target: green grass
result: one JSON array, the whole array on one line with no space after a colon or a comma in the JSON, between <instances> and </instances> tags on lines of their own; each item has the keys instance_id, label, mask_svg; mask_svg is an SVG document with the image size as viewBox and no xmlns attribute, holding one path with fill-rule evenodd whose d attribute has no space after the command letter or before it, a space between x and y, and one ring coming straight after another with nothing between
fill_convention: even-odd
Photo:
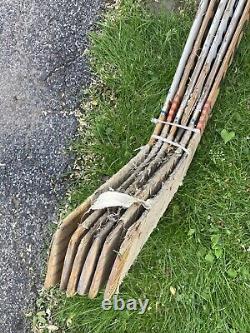
<instances>
[{"instance_id":1,"label":"green grass","mask_svg":"<svg viewBox=\"0 0 250 333\"><path fill-rule=\"evenodd\" d=\"M250 41L248 31L241 43L235 59L223 84L206 131L184 182L155 231L151 236L125 280L120 290L122 298L149 298L150 305L144 316L132 311L102 311L101 306L102 295L91 301L83 297L66 298L63 294L58 295L53 312L53 320L65 331L74 333L93 332L159 332L250 333L250 268L249 264L250 244L250 214L249 153L250 91L249 87L250 75L249 53ZM146 143L153 128L149 120L158 114L176 68L192 19L192 15L180 13L151 14L130 1L125 0L120 9L102 23L99 31L92 34L91 53L94 70L100 79L99 87L90 90L91 106L94 110L86 117L90 124L73 148L78 156L88 156L88 172L78 179L72 190L69 202L70 210L77 205L102 182L105 176L110 176L122 166L135 154L134 149ZM235 137L225 145L220 133L224 129L235 132ZM177 288L174 296L170 291L170 287ZM87 166L85 162L79 165Z\"/></svg>"}]
</instances>

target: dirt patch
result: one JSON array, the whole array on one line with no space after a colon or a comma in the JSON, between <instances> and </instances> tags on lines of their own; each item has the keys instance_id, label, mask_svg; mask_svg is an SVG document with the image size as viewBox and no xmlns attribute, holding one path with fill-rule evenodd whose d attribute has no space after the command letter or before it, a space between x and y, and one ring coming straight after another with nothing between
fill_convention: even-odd
<instances>
[{"instance_id":1,"label":"dirt patch","mask_svg":"<svg viewBox=\"0 0 250 333\"><path fill-rule=\"evenodd\" d=\"M182 7L182 1L166 0L149 0L146 2L146 6L151 9L154 13L158 14L162 12L169 11L173 11L178 10L178 8Z\"/></svg>"}]
</instances>

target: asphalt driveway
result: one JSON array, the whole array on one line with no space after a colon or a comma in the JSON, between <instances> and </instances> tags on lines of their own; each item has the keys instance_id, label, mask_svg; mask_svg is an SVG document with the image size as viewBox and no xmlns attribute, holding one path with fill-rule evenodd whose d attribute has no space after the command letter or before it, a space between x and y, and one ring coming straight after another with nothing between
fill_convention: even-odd
<instances>
[{"instance_id":1,"label":"asphalt driveway","mask_svg":"<svg viewBox=\"0 0 250 333\"><path fill-rule=\"evenodd\" d=\"M41 276L43 267L41 258L44 254L45 245L49 240L49 224L57 219L58 203L65 192L65 185L62 179L63 174L70 166L72 159L65 150L75 133L77 125L75 117L67 110L74 110L77 106L81 89L90 83L90 75L83 52L87 45L86 34L96 20L101 7L101 0L1 0L0 5L0 287L0 332L9 333L29 332L29 327L25 324L24 313L33 303L36 293L42 282Z\"/></svg>"}]
</instances>

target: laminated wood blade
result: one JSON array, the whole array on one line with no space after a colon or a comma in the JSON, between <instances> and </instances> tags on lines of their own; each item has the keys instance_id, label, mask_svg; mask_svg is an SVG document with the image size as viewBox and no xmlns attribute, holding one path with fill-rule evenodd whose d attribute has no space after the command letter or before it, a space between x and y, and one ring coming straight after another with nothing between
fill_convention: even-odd
<instances>
[{"instance_id":1,"label":"laminated wood blade","mask_svg":"<svg viewBox=\"0 0 250 333\"><path fill-rule=\"evenodd\" d=\"M90 298L95 298L100 290L104 285L106 283L112 268L114 261L116 257L122 241L122 237L124 232L124 228L122 224L118 224L111 232L106 239L104 244L99 258L97 264L88 294Z\"/></svg>"},{"instance_id":2,"label":"laminated wood blade","mask_svg":"<svg viewBox=\"0 0 250 333\"><path fill-rule=\"evenodd\" d=\"M103 214L89 230L84 233L83 237L79 240L77 240L78 246L74 247L74 255L71 256L72 261L70 263L67 267L67 280L63 281L64 283L64 288L68 287L67 288L67 295L71 296L75 294L80 275L81 271L90 249L93 242L94 237L103 223L105 223L106 218L106 214Z\"/></svg>"},{"instance_id":3,"label":"laminated wood blade","mask_svg":"<svg viewBox=\"0 0 250 333\"><path fill-rule=\"evenodd\" d=\"M55 233L53 237L50 252L46 277L44 285L45 288L49 288L55 285L60 282L61 274L63 266L63 263L67 248L69 240L71 236L77 227L83 214L87 212L91 205L91 196L85 202L75 209L72 213L68 215L63 222L59 227Z\"/></svg>"},{"instance_id":4,"label":"laminated wood blade","mask_svg":"<svg viewBox=\"0 0 250 333\"><path fill-rule=\"evenodd\" d=\"M67 294L68 296L72 296L76 293L77 289L77 285L79 280L81 271L87 256L93 240L94 234L94 230L90 230L82 239L77 249L76 256L75 254L74 260L68 281L67 288Z\"/></svg>"},{"instance_id":5,"label":"laminated wood blade","mask_svg":"<svg viewBox=\"0 0 250 333\"><path fill-rule=\"evenodd\" d=\"M87 293L91 284L92 278L94 274L95 268L98 261L99 255L101 251L104 242L108 234L112 228L114 224L113 220L106 223L106 224L99 232L95 237L87 256L86 260L83 266L79 281L78 280L77 292L81 295L83 295Z\"/></svg>"},{"instance_id":6,"label":"laminated wood blade","mask_svg":"<svg viewBox=\"0 0 250 333\"><path fill-rule=\"evenodd\" d=\"M103 283L106 278L108 273L111 269L110 264L111 266L117 255L117 249L120 244L122 239L121 237L126 231L138 218L142 213L144 209L139 204L134 204L121 216L116 226L108 236L107 240L105 242L102 250L99 254L100 258L97 262L97 267L94 273L91 270L91 275L89 274L88 286L91 285L89 292L90 297L94 297ZM171 170L174 164L179 160L181 155L177 153L174 160L165 164L162 169L158 170L158 171L146 186L142 188L142 189L138 195L138 198L146 198L156 192L158 187L160 189L162 181L166 178L167 172ZM85 284L85 287L78 293L86 293L88 289ZM91 264L86 262L86 270ZM86 276L86 272L82 271L82 276ZM91 284L90 282L92 275L93 277ZM92 253L92 259L94 256Z\"/></svg>"},{"instance_id":7,"label":"laminated wood blade","mask_svg":"<svg viewBox=\"0 0 250 333\"><path fill-rule=\"evenodd\" d=\"M45 288L49 288L54 286L60 282L64 259L66 252L68 244L73 233L76 229L81 219L82 215L88 211L91 205L92 201L98 194L110 188L116 188L122 184L122 183L127 177L135 167L144 161L149 152L151 148L150 145L146 145L142 147L135 157L134 157L122 168L101 186L97 190L95 193L88 198L79 206L71 213L65 218L59 226L52 239L49 255L47 271L44 286Z\"/></svg>"},{"instance_id":8,"label":"laminated wood blade","mask_svg":"<svg viewBox=\"0 0 250 333\"><path fill-rule=\"evenodd\" d=\"M103 213L103 211L99 210L101 211L96 211L91 214L86 220L81 223L73 234L69 242L66 253L63 265L63 267L60 284L60 288L61 290L65 290L67 286L69 277L71 272L74 259L79 245L82 238L86 235L89 230Z\"/></svg>"}]
</instances>

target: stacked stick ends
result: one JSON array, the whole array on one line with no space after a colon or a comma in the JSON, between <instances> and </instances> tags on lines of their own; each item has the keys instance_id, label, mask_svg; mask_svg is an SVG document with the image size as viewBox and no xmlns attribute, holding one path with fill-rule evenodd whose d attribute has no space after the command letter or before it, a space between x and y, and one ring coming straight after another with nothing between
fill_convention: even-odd
<instances>
[{"instance_id":1,"label":"stacked stick ends","mask_svg":"<svg viewBox=\"0 0 250 333\"><path fill-rule=\"evenodd\" d=\"M49 288L57 284L70 295L77 293L81 295L87 294L91 298L95 298L100 290L105 286L104 297L109 299L118 289L123 279L150 235L156 226L182 182L192 160L219 92L219 88L241 38L244 26L249 17L250 0L202 0L200 4L164 105L158 119L153 119L155 129L148 144L141 148L137 155L62 221L53 237L50 252L45 287Z\"/></svg>"}]
</instances>

